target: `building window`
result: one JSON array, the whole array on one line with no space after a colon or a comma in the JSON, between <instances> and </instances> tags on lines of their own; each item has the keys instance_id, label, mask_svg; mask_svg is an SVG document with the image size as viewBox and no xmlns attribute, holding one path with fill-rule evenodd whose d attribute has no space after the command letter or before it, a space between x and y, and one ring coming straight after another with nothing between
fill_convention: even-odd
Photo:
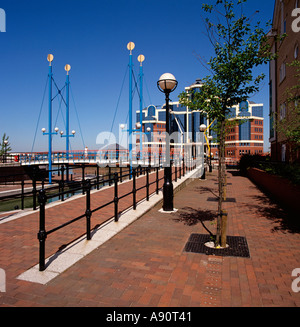
<instances>
[{"instance_id":1,"label":"building window","mask_svg":"<svg viewBox=\"0 0 300 327\"><path fill-rule=\"evenodd\" d=\"M283 62L280 68L279 74L280 76L279 75L280 79L280 83L283 81L286 76L286 64L287 63Z\"/></svg>"},{"instance_id":2,"label":"building window","mask_svg":"<svg viewBox=\"0 0 300 327\"><path fill-rule=\"evenodd\" d=\"M297 59L298 57L299 50L298 43L295 47L294 52L294 58Z\"/></svg>"},{"instance_id":3,"label":"building window","mask_svg":"<svg viewBox=\"0 0 300 327\"><path fill-rule=\"evenodd\" d=\"M286 115L286 104L284 103L280 105L280 120L281 120L285 119Z\"/></svg>"},{"instance_id":4,"label":"building window","mask_svg":"<svg viewBox=\"0 0 300 327\"><path fill-rule=\"evenodd\" d=\"M285 162L286 160L286 146L284 143L281 148L281 156L282 162Z\"/></svg>"}]
</instances>

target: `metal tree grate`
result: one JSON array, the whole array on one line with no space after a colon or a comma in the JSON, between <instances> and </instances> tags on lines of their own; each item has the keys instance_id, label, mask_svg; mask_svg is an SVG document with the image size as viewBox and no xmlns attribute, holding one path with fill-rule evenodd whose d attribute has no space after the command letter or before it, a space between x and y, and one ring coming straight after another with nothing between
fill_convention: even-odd
<instances>
[{"instance_id":1,"label":"metal tree grate","mask_svg":"<svg viewBox=\"0 0 300 327\"><path fill-rule=\"evenodd\" d=\"M206 234L191 234L189 239L185 246L184 252L187 252L219 256L239 257L250 258L250 254L246 238L237 236L227 236L227 243L229 247L225 249L216 249L205 246L205 243L212 241L210 235Z\"/></svg>"}]
</instances>

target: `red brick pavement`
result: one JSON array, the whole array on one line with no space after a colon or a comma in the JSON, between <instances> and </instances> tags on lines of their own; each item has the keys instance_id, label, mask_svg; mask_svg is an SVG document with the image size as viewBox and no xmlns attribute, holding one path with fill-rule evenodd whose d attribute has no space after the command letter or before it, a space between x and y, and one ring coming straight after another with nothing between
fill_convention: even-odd
<instances>
[{"instance_id":1,"label":"red brick pavement","mask_svg":"<svg viewBox=\"0 0 300 327\"><path fill-rule=\"evenodd\" d=\"M165 214L158 212L159 204L138 220L47 284L43 285L17 280L16 276L37 262L38 245L36 240L37 222L36 214L18 219L0 226L0 246L1 252L0 267L5 269L7 277L6 292L0 294L0 306L7 306L134 306L194 307L199 306L300 306L300 293L293 293L291 286L293 279L291 275L293 270L300 267L300 243L299 230L288 223L287 216L284 211L253 185L247 178L228 172L228 182L227 197L236 200L225 204L228 214L228 235L246 237L250 252L250 258L210 256L184 252L184 247L191 233L207 234L206 228L215 233L215 225L211 218L216 214L217 202L208 200L214 197L217 191L216 171L204 181L196 180L176 194L174 202L178 212L173 214ZM64 231L48 240L46 246L48 254L69 238L69 231ZM68 213L76 213L84 204L76 201L76 206L71 203ZM98 217L93 217L93 224L99 223ZM65 210L61 215L67 215Z\"/></svg>"}]
</instances>

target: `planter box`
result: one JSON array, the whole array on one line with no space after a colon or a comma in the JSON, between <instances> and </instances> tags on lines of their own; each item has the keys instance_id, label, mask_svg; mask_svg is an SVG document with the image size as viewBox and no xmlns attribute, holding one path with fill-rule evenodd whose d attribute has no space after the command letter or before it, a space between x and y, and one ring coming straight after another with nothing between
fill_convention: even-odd
<instances>
[{"instance_id":1,"label":"planter box","mask_svg":"<svg viewBox=\"0 0 300 327\"><path fill-rule=\"evenodd\" d=\"M247 173L250 180L260 187L272 197L283 207L290 212L299 214L300 206L300 187L294 185L288 180L279 176L269 174L259 169L255 168L250 168Z\"/></svg>"}]
</instances>

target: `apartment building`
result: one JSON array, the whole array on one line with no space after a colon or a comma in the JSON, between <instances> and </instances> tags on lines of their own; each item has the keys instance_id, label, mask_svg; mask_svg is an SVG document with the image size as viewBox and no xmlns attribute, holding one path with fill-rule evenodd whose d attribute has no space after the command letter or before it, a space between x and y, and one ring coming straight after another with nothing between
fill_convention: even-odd
<instances>
[{"instance_id":1,"label":"apartment building","mask_svg":"<svg viewBox=\"0 0 300 327\"><path fill-rule=\"evenodd\" d=\"M288 101L287 90L297 84L300 84L295 75L295 68L289 65L294 61L300 59L299 51L300 43L300 28L298 28L297 20L299 21L300 12L299 7L300 1L296 0L276 0L274 8L272 29L268 34L273 53L278 53L278 57L270 63L269 75L270 79L270 132L271 156L274 161L290 162L295 161L300 161L300 151L295 149L295 144L289 140L284 130L288 125L295 124L293 112L295 112L295 106L300 105L296 102L292 103ZM287 35L283 40L279 40L278 37L285 34Z\"/></svg>"}]
</instances>

